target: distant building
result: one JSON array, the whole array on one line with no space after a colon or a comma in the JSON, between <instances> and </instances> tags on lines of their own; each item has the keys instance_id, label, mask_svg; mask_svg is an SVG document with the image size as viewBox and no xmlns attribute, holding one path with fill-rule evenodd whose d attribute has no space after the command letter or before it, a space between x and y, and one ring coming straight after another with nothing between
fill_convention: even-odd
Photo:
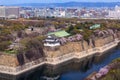
<instances>
[{"instance_id":1,"label":"distant building","mask_svg":"<svg viewBox=\"0 0 120 80\"><path fill-rule=\"evenodd\" d=\"M120 19L120 7L118 5L117 7L116 5L115 10L111 11L109 11L109 18L111 18Z\"/></svg>"},{"instance_id":2,"label":"distant building","mask_svg":"<svg viewBox=\"0 0 120 80\"><path fill-rule=\"evenodd\" d=\"M19 7L10 7L4 6L0 6L0 18L5 19L14 19L19 18Z\"/></svg>"},{"instance_id":3,"label":"distant building","mask_svg":"<svg viewBox=\"0 0 120 80\"><path fill-rule=\"evenodd\" d=\"M5 14L5 7L4 6L0 6L0 18L3 19L6 17Z\"/></svg>"}]
</instances>

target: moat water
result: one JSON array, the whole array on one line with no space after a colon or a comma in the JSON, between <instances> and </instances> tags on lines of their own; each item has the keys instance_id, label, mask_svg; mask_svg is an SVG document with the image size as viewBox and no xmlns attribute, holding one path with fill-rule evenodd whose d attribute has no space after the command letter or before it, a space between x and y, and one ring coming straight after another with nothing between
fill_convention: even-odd
<instances>
[{"instance_id":1,"label":"moat water","mask_svg":"<svg viewBox=\"0 0 120 80\"><path fill-rule=\"evenodd\" d=\"M60 80L83 80L89 75L93 72L95 71L99 71L99 69L105 66L111 62L113 60L120 57L120 50L116 50L114 51L113 52L113 53L105 58L105 59L98 64L93 64L92 67L85 72L78 70L80 71L71 71L67 73L63 73L60 78Z\"/></svg>"},{"instance_id":2,"label":"moat water","mask_svg":"<svg viewBox=\"0 0 120 80\"><path fill-rule=\"evenodd\" d=\"M89 69L83 70L82 70L80 66L82 64L78 63L72 62L60 67L61 68L55 69L57 70L52 69L48 70L50 69L43 68L40 70L35 71L35 72L27 77L28 78L24 80L46 80L48 79L43 79L43 77L48 76L50 76L47 78L50 78L52 76L56 76L58 75L59 77L60 78L55 80L83 80L89 75L93 72L96 71L96 72L100 70L99 69L105 66L111 62L113 60L120 57L120 49L116 49L113 51L108 53L112 53L108 55L98 63L92 63L91 67L87 68ZM51 80L53 79L49 79L47 80Z\"/></svg>"}]
</instances>

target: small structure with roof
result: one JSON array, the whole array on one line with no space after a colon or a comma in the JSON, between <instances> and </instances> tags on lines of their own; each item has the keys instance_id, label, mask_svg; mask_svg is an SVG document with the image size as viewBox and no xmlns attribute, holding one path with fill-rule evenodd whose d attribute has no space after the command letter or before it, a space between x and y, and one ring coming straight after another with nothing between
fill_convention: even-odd
<instances>
[{"instance_id":1,"label":"small structure with roof","mask_svg":"<svg viewBox=\"0 0 120 80\"><path fill-rule=\"evenodd\" d=\"M47 37L44 41L44 46L47 47L53 47L60 46L60 42L58 38L57 37L53 35L51 35L47 36Z\"/></svg>"},{"instance_id":2,"label":"small structure with roof","mask_svg":"<svg viewBox=\"0 0 120 80\"><path fill-rule=\"evenodd\" d=\"M101 27L100 24L96 24L92 26L90 26L90 29L96 29Z\"/></svg>"}]
</instances>

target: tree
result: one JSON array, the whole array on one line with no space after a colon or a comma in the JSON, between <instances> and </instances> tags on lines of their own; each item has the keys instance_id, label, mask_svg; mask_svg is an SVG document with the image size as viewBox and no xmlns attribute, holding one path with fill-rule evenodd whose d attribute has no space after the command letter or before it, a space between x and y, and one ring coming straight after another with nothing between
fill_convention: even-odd
<instances>
[{"instance_id":1,"label":"tree","mask_svg":"<svg viewBox=\"0 0 120 80\"><path fill-rule=\"evenodd\" d=\"M3 51L8 48L8 46L12 43L9 41L4 41L0 42L0 51Z\"/></svg>"},{"instance_id":2,"label":"tree","mask_svg":"<svg viewBox=\"0 0 120 80\"><path fill-rule=\"evenodd\" d=\"M67 30L68 33L72 33L70 32L74 29L73 25L70 25L70 26Z\"/></svg>"},{"instance_id":3,"label":"tree","mask_svg":"<svg viewBox=\"0 0 120 80\"><path fill-rule=\"evenodd\" d=\"M39 58L43 58L44 56L43 46L41 41L38 40L38 38L26 38L20 42L25 46L25 49L23 49L25 53L26 58L30 60L34 60Z\"/></svg>"}]
</instances>

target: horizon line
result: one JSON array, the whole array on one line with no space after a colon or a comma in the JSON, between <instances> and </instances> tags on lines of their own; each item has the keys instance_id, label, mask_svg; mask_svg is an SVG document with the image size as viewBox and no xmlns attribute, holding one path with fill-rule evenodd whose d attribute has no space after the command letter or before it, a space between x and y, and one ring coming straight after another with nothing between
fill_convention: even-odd
<instances>
[{"instance_id":1,"label":"horizon line","mask_svg":"<svg viewBox=\"0 0 120 80\"><path fill-rule=\"evenodd\" d=\"M110 2L106 1L99 2L91 1L90 2L84 1L80 2L82 1L69 1L67 2L38 2L34 3L36 2L32 2L28 3L30 2L20 3L15 3L18 4L31 4L31 3L35 4L39 3L37 4L49 4L62 3L69 3L71 2L74 3L72 2L77 3L120 3L120 1L114 1ZM0 4L1 5L16 5L14 4Z\"/></svg>"}]
</instances>

